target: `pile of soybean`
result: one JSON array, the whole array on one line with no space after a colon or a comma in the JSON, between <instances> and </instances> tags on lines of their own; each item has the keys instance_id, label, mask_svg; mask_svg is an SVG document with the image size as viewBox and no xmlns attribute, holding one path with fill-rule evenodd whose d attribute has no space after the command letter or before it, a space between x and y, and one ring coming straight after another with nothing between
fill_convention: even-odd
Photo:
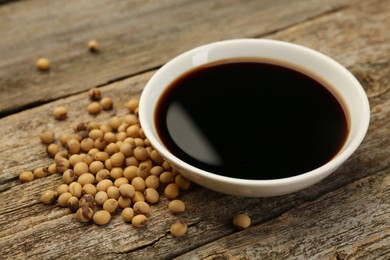
<instances>
[{"instance_id":1,"label":"pile of soybean","mask_svg":"<svg viewBox=\"0 0 390 260\"><path fill-rule=\"evenodd\" d=\"M26 171L20 174L19 178L21 182L27 182L53 174L62 174L63 184L59 185L56 190L48 190L43 192L40 199L43 204L52 204L56 203L61 207L68 207L80 222L93 222L98 225L105 225L109 223L113 215L120 213L124 221L130 223L137 228L146 225L150 212L150 206L159 202L161 196L165 196L169 199L168 208L173 214L179 214L185 211L185 203L178 198L180 192L189 189L191 185L190 181L175 171L160 155L151 145L140 125L138 115L138 99L131 99L127 104L129 113L122 117L114 116L109 119L107 123L100 123L94 120L84 123L78 123L73 126L73 134L63 133L57 138L55 132L48 130L40 134L41 142L46 145L47 154L55 160L49 167L40 167L32 171ZM113 104L112 99L108 97L103 98L99 88L91 88L89 92L90 103L86 109L91 115L96 115L102 110L111 110ZM180 219L170 227L170 233L175 236L183 236L187 231L187 225ZM68 110L64 107L57 107L53 112L53 116L58 120L66 119Z\"/></svg>"}]
</instances>

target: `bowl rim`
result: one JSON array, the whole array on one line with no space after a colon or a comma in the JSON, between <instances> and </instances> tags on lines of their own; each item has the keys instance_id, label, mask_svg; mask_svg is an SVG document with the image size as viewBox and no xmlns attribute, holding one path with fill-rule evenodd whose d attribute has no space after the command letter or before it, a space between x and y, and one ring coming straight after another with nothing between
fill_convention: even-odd
<instances>
[{"instance_id":1,"label":"bowl rim","mask_svg":"<svg viewBox=\"0 0 390 260\"><path fill-rule=\"evenodd\" d=\"M334 59L318 51L298 44L285 41L268 39L241 38L239 39L222 40L202 45L189 50L182 53L165 63L150 79L147 83L141 94L139 106L139 117L141 126L144 131L145 135L149 140L153 148L157 150L161 155L164 158L179 165L191 174L195 173L203 177L216 181L241 186L248 186L256 187L263 186L274 187L302 182L322 176L325 172L331 172L349 158L359 146L363 140L367 132L370 120L370 108L368 98L364 90L359 81L355 78L351 72ZM327 163L313 170L296 175L284 178L263 180L234 178L221 175L206 171L195 167L182 160L174 155L156 138L157 134L152 131L153 126L149 126L146 117L149 116L145 114L146 106L150 106L148 98L153 89L154 84L158 84L159 77L163 74L168 67L173 66L181 60L189 57L195 53L208 48L213 48L225 45L253 44L256 43L260 45L265 44L272 44L277 48L281 46L290 48L307 53L336 67L356 88L360 97L361 105L366 114L361 116L362 118L356 135L352 142ZM197 66L194 66L185 70L186 71L191 70Z\"/></svg>"}]
</instances>

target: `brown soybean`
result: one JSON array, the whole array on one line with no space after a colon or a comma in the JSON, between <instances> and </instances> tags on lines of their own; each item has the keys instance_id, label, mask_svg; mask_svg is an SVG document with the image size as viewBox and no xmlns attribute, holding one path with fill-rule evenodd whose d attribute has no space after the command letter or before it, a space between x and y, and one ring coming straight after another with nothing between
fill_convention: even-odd
<instances>
[{"instance_id":1,"label":"brown soybean","mask_svg":"<svg viewBox=\"0 0 390 260\"><path fill-rule=\"evenodd\" d=\"M92 219L94 214L93 215L93 210L90 208L85 206L81 206L77 211L75 215L77 219L81 222L85 222L84 223L88 222Z\"/></svg>"},{"instance_id":2,"label":"brown soybean","mask_svg":"<svg viewBox=\"0 0 390 260\"><path fill-rule=\"evenodd\" d=\"M69 198L67 204L68 204L68 208L72 211L70 212L76 212L79 208L79 199L77 197L73 196Z\"/></svg>"}]
</instances>

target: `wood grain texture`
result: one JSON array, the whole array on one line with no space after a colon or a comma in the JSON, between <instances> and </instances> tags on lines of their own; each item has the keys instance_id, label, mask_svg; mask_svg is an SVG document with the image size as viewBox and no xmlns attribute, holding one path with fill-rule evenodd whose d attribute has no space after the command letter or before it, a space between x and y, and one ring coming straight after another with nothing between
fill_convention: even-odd
<instances>
[{"instance_id":1,"label":"wood grain texture","mask_svg":"<svg viewBox=\"0 0 390 260\"><path fill-rule=\"evenodd\" d=\"M270 1L247 0L232 0L202 1L180 0L148 1L141 0L129 1L94 0L68 1L65 5L62 1L37 0L16 2L0 6L0 116L29 107L34 106L69 95L81 92L93 86L100 86L116 80L158 67L176 55L195 46L213 41L230 38L254 37L284 28L319 15L357 2L357 0L336 1L304 0L294 1L274 0L271 5ZM52 64L50 71L41 73L35 69L35 61L40 57L46 57ZM99 42L102 50L100 54L94 56L87 51L86 44L92 38Z\"/></svg>"},{"instance_id":2,"label":"wood grain texture","mask_svg":"<svg viewBox=\"0 0 390 260\"><path fill-rule=\"evenodd\" d=\"M78 89L80 93L5 117L0 120L0 210L0 254L2 258L19 259L67 259L71 258L106 259L299 259L388 259L390 239L390 207L388 198L390 193L390 141L388 137L390 133L390 49L388 44L390 40L390 3L385 0L372 0L322 15L268 35L267 38L280 39L298 43L321 51L331 56L351 70L362 83L370 99L371 111L371 122L367 136L355 154L333 174L316 185L292 194L271 198L243 198L224 195L193 185L190 191L179 195L187 203L187 211L178 217L170 214L166 208L167 199L163 197L161 202L154 206L147 226L142 229L135 229L121 220L117 214L107 227L78 223L68 209L43 205L38 202L42 190L54 188L61 183L61 176L55 175L20 185L17 176L21 171L47 165L52 161L46 157L45 146L39 142L38 134L45 129L51 129L58 133L70 131L73 123L96 119L104 122L113 114L123 115L127 113L123 104L132 97L138 97L147 81L156 71L152 70L102 87L103 94L114 98L115 110L101 113L95 118L85 113L85 108L89 102L85 91ZM231 224L232 217L239 212L248 212L254 224L247 230L237 231ZM188 234L181 238L174 238L169 233L169 226L180 217L185 220L189 226ZM51 116L51 111L60 104L70 108L68 120L57 122ZM170 34L170 38L186 35L179 30ZM194 44L187 35L186 46ZM213 34L201 39L213 41ZM252 30L241 24L237 28ZM240 36L240 32L233 32L231 36Z\"/></svg>"}]
</instances>

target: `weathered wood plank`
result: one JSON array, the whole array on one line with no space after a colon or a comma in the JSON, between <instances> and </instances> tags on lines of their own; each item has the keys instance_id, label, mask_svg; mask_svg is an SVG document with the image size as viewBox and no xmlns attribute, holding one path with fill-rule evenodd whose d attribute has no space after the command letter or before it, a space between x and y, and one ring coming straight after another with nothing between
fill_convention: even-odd
<instances>
[{"instance_id":1,"label":"weathered wood plank","mask_svg":"<svg viewBox=\"0 0 390 260\"><path fill-rule=\"evenodd\" d=\"M148 224L144 229L136 230L116 216L108 226L83 225L74 220L68 210L38 203L39 194L43 189L56 187L61 181L58 175L21 185L16 179L20 171L48 164L43 145L39 144L38 134L44 129L50 128L57 132L70 131L70 123L90 120L94 118L84 113L88 100L85 92L0 119L0 166L0 186L0 254L6 258L54 258L65 259L82 257L112 259L167 259L175 257L184 258L237 258L262 256L266 258L357 258L380 259L388 253L389 235L389 175L390 155L388 135L390 130L390 74L389 63L390 51L387 45L390 35L382 32L389 27L390 6L386 0L375 0L363 3L355 8L348 8L303 23L268 37L288 40L319 49L330 55L348 67L362 82L369 96L372 111L370 128L367 137L352 158L334 174L316 185L297 193L274 198L240 198L216 193L194 185L190 192L180 195L189 208L181 217L190 225L188 235L179 239L174 238L168 233L169 225L178 218L166 211L166 199L154 207ZM120 115L127 113L123 106L129 98L140 94L145 83L155 71L151 71L101 88L104 94L113 96L116 107L114 111L101 113L96 119L105 120L115 111ZM238 232L230 225L233 214L246 211L251 215L254 225L246 231ZM70 111L67 121L57 122L50 115L52 109L59 105L67 105ZM350 37L349 31L360 31L360 36ZM366 19L370 26L361 26L361 19ZM332 44L335 39L334 30L338 34L337 44ZM331 26L335 29L328 31L327 26ZM313 31L322 36L318 38Z\"/></svg>"},{"instance_id":2,"label":"weathered wood plank","mask_svg":"<svg viewBox=\"0 0 390 260\"><path fill-rule=\"evenodd\" d=\"M330 193L314 201L308 202L301 205L273 220L233 234L222 238L181 256L176 259L321 259L387 259L390 254L390 226L389 222L390 212L390 204L388 197L390 190L390 172L387 170L375 176L362 179L343 188Z\"/></svg>"},{"instance_id":3,"label":"weathered wood plank","mask_svg":"<svg viewBox=\"0 0 390 260\"><path fill-rule=\"evenodd\" d=\"M221 39L259 36L294 24L327 12L358 2L358 0L339 1L335 0L324 1L314 0L309 2L305 0L293 1L275 0L271 2L254 0L204 1L179 0L151 1L138 0L134 1L118 1L96 0L68 1L65 6L61 1L37 0L16 2L0 6L0 115L8 114L26 107L40 104L88 89L92 86L100 85L158 67L177 54L198 45ZM39 73L35 68L35 60L42 56L48 58L53 65L48 73ZM91 39L95 39L100 43L102 51L97 55L90 55L85 45Z\"/></svg>"}]
</instances>

